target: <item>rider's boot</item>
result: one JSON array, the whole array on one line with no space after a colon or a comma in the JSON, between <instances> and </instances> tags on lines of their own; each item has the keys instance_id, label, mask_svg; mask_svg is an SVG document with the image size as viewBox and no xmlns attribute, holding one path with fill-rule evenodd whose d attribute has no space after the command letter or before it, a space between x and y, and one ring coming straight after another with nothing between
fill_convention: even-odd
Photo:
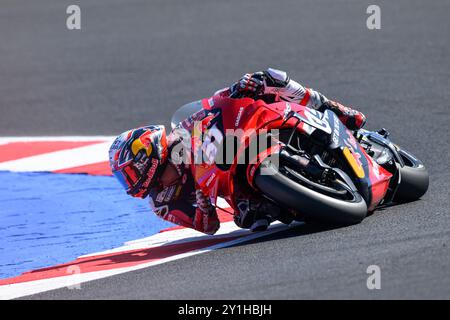
<instances>
[{"instance_id":1,"label":"rider's boot","mask_svg":"<svg viewBox=\"0 0 450 320\"><path fill-rule=\"evenodd\" d=\"M361 129L364 125L366 121L365 115L361 112L331 100L328 100L321 105L318 110L322 112L326 110L330 110L334 112L349 130L356 130Z\"/></svg>"},{"instance_id":2,"label":"rider's boot","mask_svg":"<svg viewBox=\"0 0 450 320\"><path fill-rule=\"evenodd\" d=\"M269 201L265 199L253 199L249 200L242 200L238 201L239 214L235 218L235 222L239 227L244 228L249 228L252 232L265 231L274 220L271 216L275 217L279 216L281 212L280 208L276 206Z\"/></svg>"},{"instance_id":3,"label":"rider's boot","mask_svg":"<svg viewBox=\"0 0 450 320\"><path fill-rule=\"evenodd\" d=\"M242 200L237 200L237 204L238 212L235 213L234 217L234 221L237 226L241 228L249 229L251 226L254 220L255 212L250 209L250 201L247 199L240 199Z\"/></svg>"},{"instance_id":4,"label":"rider's boot","mask_svg":"<svg viewBox=\"0 0 450 320\"><path fill-rule=\"evenodd\" d=\"M262 231L266 230L272 221L272 219L268 215L261 211L259 211L260 203L253 199L251 200L246 199L244 200L238 200L237 206L239 211L234 217L234 221L236 225L242 228L249 229L253 232Z\"/></svg>"},{"instance_id":5,"label":"rider's boot","mask_svg":"<svg viewBox=\"0 0 450 320\"><path fill-rule=\"evenodd\" d=\"M263 217L254 221L255 222L251 225L250 230L253 232L258 232L267 230L268 226L269 227L271 220L270 222L270 217L266 216L268 217Z\"/></svg>"}]
</instances>

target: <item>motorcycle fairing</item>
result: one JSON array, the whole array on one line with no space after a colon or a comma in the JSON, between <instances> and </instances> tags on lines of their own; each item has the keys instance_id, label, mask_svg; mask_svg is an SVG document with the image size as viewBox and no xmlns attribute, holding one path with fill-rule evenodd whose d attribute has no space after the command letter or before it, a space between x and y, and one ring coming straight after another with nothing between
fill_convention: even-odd
<instances>
[{"instance_id":1,"label":"motorcycle fairing","mask_svg":"<svg viewBox=\"0 0 450 320\"><path fill-rule=\"evenodd\" d=\"M248 145L248 141L243 141L262 127L269 129L290 128L297 126L297 130L305 134L310 135L318 131L329 137L329 149L336 150L341 153L342 159L346 159L349 167L353 172L356 186L368 205L369 210L373 210L381 201L385 195L392 175L373 160L356 140L352 134L332 111L327 110L323 113L294 103L282 102L271 103L269 108L264 101L248 98L234 99L215 95L211 98L202 100L203 108L219 115L215 120L220 129L227 128L241 129L245 132L238 154ZM195 169L196 179L204 191L209 193L212 198L216 198L218 190L227 199L232 194L233 178L237 164L235 162L227 171L221 170L214 164L202 164ZM277 147L265 152L256 164L248 167L247 176L251 185L253 174L264 158L278 152ZM283 122L283 116L291 110L300 116ZM211 123L212 118L203 120L201 130L206 130ZM226 185L218 182L230 181Z\"/></svg>"},{"instance_id":2,"label":"motorcycle fairing","mask_svg":"<svg viewBox=\"0 0 450 320\"><path fill-rule=\"evenodd\" d=\"M338 150L342 153L342 158L347 160L347 163L352 171L359 191L368 205L369 211L374 209L382 200L386 193L392 174L376 163L366 152L363 148L356 140L351 131L347 129L339 119L337 115L330 110L325 110L323 119L327 119L331 127L331 135L329 148L332 150Z\"/></svg>"},{"instance_id":3,"label":"motorcycle fairing","mask_svg":"<svg viewBox=\"0 0 450 320\"><path fill-rule=\"evenodd\" d=\"M215 163L202 163L191 166L191 170L199 187L203 190L204 193L209 195L212 201L217 199L217 194L220 189L220 194L233 206L235 200L230 197L233 193L234 180L234 176L238 163L237 159L253 140L259 128L272 121L281 120L280 114L275 111L265 107L267 105L261 100L254 100L250 98L232 99L215 95L211 98L207 99L202 99L203 108L210 111L210 115L197 124L193 129L206 135L213 125L226 136L225 128L233 128L236 130L242 130L243 134L239 137L240 139L239 148L236 153L233 163L224 170ZM279 146L276 145L258 154L254 167L246 171L254 173L262 161L271 155L279 152ZM192 143L193 149L195 154L201 153L201 142L193 138ZM253 181L249 180L250 186Z\"/></svg>"}]
</instances>

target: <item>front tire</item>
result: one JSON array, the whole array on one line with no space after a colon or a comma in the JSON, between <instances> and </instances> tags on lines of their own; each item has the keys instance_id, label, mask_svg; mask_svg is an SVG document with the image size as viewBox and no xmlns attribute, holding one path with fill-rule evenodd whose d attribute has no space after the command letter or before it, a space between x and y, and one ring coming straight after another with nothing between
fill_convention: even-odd
<instances>
[{"instance_id":1,"label":"front tire","mask_svg":"<svg viewBox=\"0 0 450 320\"><path fill-rule=\"evenodd\" d=\"M289 177L280 170L274 167L270 161L266 161L261 165L269 174L261 174L261 168L255 173L254 184L268 197L285 208L289 208L298 211L309 220L336 225L349 225L361 222L367 216L367 206L364 200L358 192L353 192L353 199L349 201L339 199L326 195L300 184Z\"/></svg>"},{"instance_id":2,"label":"front tire","mask_svg":"<svg viewBox=\"0 0 450 320\"><path fill-rule=\"evenodd\" d=\"M400 184L394 197L394 202L402 203L409 202L417 200L421 197L427 192L429 185L429 176L428 172L426 168L421 161L408 152L404 150L399 150L399 153L405 163L405 166L400 168L400 172L401 178Z\"/></svg>"}]
</instances>

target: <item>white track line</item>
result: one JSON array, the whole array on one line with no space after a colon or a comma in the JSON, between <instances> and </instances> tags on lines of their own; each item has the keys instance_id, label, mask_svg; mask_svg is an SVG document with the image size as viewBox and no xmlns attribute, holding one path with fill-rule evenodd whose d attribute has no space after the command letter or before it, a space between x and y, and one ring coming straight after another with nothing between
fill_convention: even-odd
<instances>
[{"instance_id":1,"label":"white track line","mask_svg":"<svg viewBox=\"0 0 450 320\"><path fill-rule=\"evenodd\" d=\"M0 144L4 144L8 143L19 142L48 141L67 141L71 142L76 141L74 142L95 141L112 141L116 138L113 136L38 136L32 137L34 136L20 137L15 136L13 137L9 137L3 136L5 137L0 137Z\"/></svg>"},{"instance_id":2,"label":"white track line","mask_svg":"<svg viewBox=\"0 0 450 320\"><path fill-rule=\"evenodd\" d=\"M248 230L237 227L235 223L231 221L222 223L217 233L213 235L206 235L193 229L187 228L178 229L170 231L161 232L145 238L130 241L126 242L123 246L108 250L103 251L81 256L78 258L83 258L108 254L117 253L149 248L156 247L168 244L175 244L192 242L211 239L226 238L249 234ZM280 222L274 222L271 226L275 226Z\"/></svg>"},{"instance_id":3,"label":"white track line","mask_svg":"<svg viewBox=\"0 0 450 320\"><path fill-rule=\"evenodd\" d=\"M72 168L85 165L108 161L108 152L111 142L107 142L99 143L82 147L75 148L52 152L43 154L0 163L0 170L20 172L27 172L44 171L49 172L57 170Z\"/></svg>"},{"instance_id":4,"label":"white track line","mask_svg":"<svg viewBox=\"0 0 450 320\"><path fill-rule=\"evenodd\" d=\"M66 276L20 283L8 285L0 286L0 299L4 300L18 298L66 287L78 287L82 290L81 284L86 282L108 277L153 266L199 254L204 253L245 242L282 231L289 229L292 226L296 226L303 223L294 223L288 226L280 224L275 224L266 231L255 233L250 233L246 236L233 240L221 243L201 249L150 262L134 266L111 270L74 274Z\"/></svg>"}]
</instances>

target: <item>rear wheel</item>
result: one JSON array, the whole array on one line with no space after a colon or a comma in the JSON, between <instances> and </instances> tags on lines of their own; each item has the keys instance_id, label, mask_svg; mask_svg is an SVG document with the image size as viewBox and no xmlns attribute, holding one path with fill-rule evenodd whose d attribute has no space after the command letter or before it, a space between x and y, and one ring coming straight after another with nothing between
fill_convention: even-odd
<instances>
[{"instance_id":1,"label":"rear wheel","mask_svg":"<svg viewBox=\"0 0 450 320\"><path fill-rule=\"evenodd\" d=\"M359 223L364 219L367 213L367 206L364 200L358 192L352 190L342 181L336 180L334 184L326 186L309 180L300 173L293 169L282 165L277 168L269 161L265 161L255 174L254 183L266 196L282 206L299 212L309 220L336 225L347 225Z\"/></svg>"},{"instance_id":2,"label":"rear wheel","mask_svg":"<svg viewBox=\"0 0 450 320\"><path fill-rule=\"evenodd\" d=\"M427 192L429 185L429 176L428 172L423 163L410 153L404 150L399 150L399 153L405 163L404 167L400 168L401 180L394 198L394 202L408 202L417 200L421 197Z\"/></svg>"}]
</instances>

